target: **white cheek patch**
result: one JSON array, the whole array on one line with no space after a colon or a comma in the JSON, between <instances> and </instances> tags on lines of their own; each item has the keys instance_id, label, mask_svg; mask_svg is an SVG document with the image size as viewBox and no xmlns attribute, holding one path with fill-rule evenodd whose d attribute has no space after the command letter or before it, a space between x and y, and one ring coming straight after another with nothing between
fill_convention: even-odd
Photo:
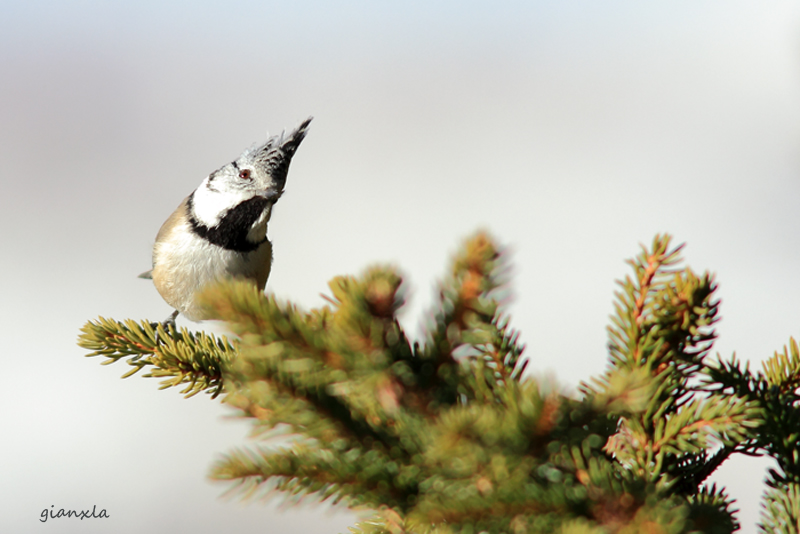
<instances>
[{"instance_id":1,"label":"white cheek patch","mask_svg":"<svg viewBox=\"0 0 800 534\"><path fill-rule=\"evenodd\" d=\"M198 222L208 227L214 227L219 223L223 215L229 210L248 198L244 191L226 191L210 190L208 187L208 179L206 179L194 193L192 198L193 214Z\"/></svg>"}]
</instances>

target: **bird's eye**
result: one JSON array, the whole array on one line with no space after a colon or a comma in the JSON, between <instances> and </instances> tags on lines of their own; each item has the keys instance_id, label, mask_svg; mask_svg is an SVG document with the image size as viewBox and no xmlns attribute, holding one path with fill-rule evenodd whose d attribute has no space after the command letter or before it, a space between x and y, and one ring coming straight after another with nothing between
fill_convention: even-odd
<instances>
[{"instance_id":1,"label":"bird's eye","mask_svg":"<svg viewBox=\"0 0 800 534\"><path fill-rule=\"evenodd\" d=\"M239 173L239 177L247 180L251 179L251 171L248 169L242 169Z\"/></svg>"}]
</instances>

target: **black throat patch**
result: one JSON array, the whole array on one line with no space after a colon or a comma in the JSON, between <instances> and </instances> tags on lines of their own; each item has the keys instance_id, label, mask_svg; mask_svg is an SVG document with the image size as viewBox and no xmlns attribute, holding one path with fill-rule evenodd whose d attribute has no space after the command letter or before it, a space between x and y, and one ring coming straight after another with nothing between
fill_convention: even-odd
<instances>
[{"instance_id":1,"label":"black throat patch","mask_svg":"<svg viewBox=\"0 0 800 534\"><path fill-rule=\"evenodd\" d=\"M216 225L212 227L207 226L196 219L193 214L193 204L194 192L187 201L187 215L193 232L213 244L228 250L240 252L250 252L255 250L267 240L266 236L258 242L252 242L247 239L248 232L264 211L269 201L262 197L257 196L240 203L228 211Z\"/></svg>"}]
</instances>

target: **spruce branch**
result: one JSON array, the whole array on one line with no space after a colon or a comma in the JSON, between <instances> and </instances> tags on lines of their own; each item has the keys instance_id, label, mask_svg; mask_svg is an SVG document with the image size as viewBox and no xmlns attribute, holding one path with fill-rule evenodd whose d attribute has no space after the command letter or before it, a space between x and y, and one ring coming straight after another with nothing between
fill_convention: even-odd
<instances>
[{"instance_id":1,"label":"spruce branch","mask_svg":"<svg viewBox=\"0 0 800 534\"><path fill-rule=\"evenodd\" d=\"M457 388L459 395L485 394L494 388L494 384L518 377L524 369L516 367L525 348L517 344L517 336L497 312L507 296L504 285L508 273L505 256L487 233L480 232L465 242L461 252L453 259L451 273L440 285L438 308L432 313L433 321L429 324L424 349L417 354L421 361L433 362L437 367L437 373L452 383L458 373L457 360L465 358L482 359L491 373L480 372L480 377L473 376L474 380L469 388ZM458 396L452 394L446 402L454 402ZM482 394L475 389L482 387L487 388Z\"/></svg>"},{"instance_id":2,"label":"spruce branch","mask_svg":"<svg viewBox=\"0 0 800 534\"><path fill-rule=\"evenodd\" d=\"M375 440L391 447L397 445L397 424L402 422L406 413L397 409L400 392L390 370L391 358L387 345L401 342L399 337L386 334L397 326L395 321L373 315L366 299L373 294L369 289L390 279L397 283L389 285L396 290L400 279L387 272L385 277L378 276L376 271L369 271L362 280L336 279L331 286L359 286L358 297L341 301L336 309L325 308L308 313L259 293L250 283L233 280L211 288L202 296L207 305L229 324L241 338L239 359L230 366L229 390L239 394L237 402L241 404L251 390L242 389L240 384L267 383L251 401L258 409L270 412L270 424L288 424L297 432L313 439ZM306 418L279 420L277 415L305 412ZM297 412L280 411L279 405L288 401L297 406ZM367 396L385 400L379 404L359 402Z\"/></svg>"},{"instance_id":3,"label":"spruce branch","mask_svg":"<svg viewBox=\"0 0 800 534\"><path fill-rule=\"evenodd\" d=\"M759 525L759 532L763 534L797 534L800 530L800 486L796 483L791 483L784 486L769 488L764 497L762 515Z\"/></svg>"},{"instance_id":4,"label":"spruce branch","mask_svg":"<svg viewBox=\"0 0 800 534\"><path fill-rule=\"evenodd\" d=\"M712 392L707 388L700 391L689 382L706 368L705 358L717 335L712 326L718 321L719 301L714 298L716 283L710 274L696 275L690 268L680 268L682 245L672 248L671 237L657 235L649 249L642 247L641 253L629 263L634 273L621 281L609 334L610 365L605 374L582 387L585 396L597 406L605 406L620 417L618 431L608 441L604 450L638 477L659 485L663 490L686 495L696 495L703 480L731 454L740 450L751 439L761 412L759 404L749 397L724 394L697 396L697 392ZM721 446L720 453L709 459L706 452L711 446Z\"/></svg>"},{"instance_id":5,"label":"spruce branch","mask_svg":"<svg viewBox=\"0 0 800 534\"><path fill-rule=\"evenodd\" d=\"M583 384L579 399L563 394L538 380L524 378L524 346L503 310L507 297L507 256L487 233L478 233L464 243L439 287L439 296L422 342L410 341L396 317L405 300L403 278L394 267L376 266L357 276L339 276L330 281L326 306L307 311L259 292L250 283L230 279L207 289L201 298L210 315L225 321L237 338L234 343L202 333L156 330L147 322L96 320L85 325L78 344L110 363L123 360L132 368L127 377L145 367L167 387L184 384L187 397L203 390L218 396L252 422L256 439L282 434L291 438L285 446L271 448L260 445L231 451L213 464L211 478L231 484L231 492L244 496L284 494L293 502L306 497L374 511L374 517L360 523L353 532L452 534L459 532L633 533L653 530L684 534L696 532L728 533L737 528L732 502L723 491L704 482L728 458L736 454L770 454L778 465L769 472L763 529L796 525L800 476L800 397L800 351L793 339L756 373L737 360L708 362L719 314L715 277L681 266L682 245L673 247L669 235L658 236L629 263L633 271L619 283L609 334L607 371Z\"/></svg>"},{"instance_id":6,"label":"spruce branch","mask_svg":"<svg viewBox=\"0 0 800 534\"><path fill-rule=\"evenodd\" d=\"M732 508L733 502L723 489L719 488L715 484L710 487L703 487L695 494L687 498L690 508L689 517L693 531L708 534L726 534L739 529L740 526L734 515L738 510Z\"/></svg>"},{"instance_id":7,"label":"spruce branch","mask_svg":"<svg viewBox=\"0 0 800 534\"><path fill-rule=\"evenodd\" d=\"M765 498L768 503L771 495L777 500L767 507L771 510L777 510L776 506L791 502L791 494L787 488L800 484L800 459L797 452L800 448L800 396L797 391L800 384L800 351L795 340L791 338L787 346L762 363L762 370L753 372L736 358L735 354L728 362L718 356L717 361L706 369L703 388L716 394L725 392L745 398L762 408L755 422L760 424L757 433L753 434L742 449L742 453L754 455L767 454L777 462L777 469L770 469L766 483L772 489Z\"/></svg>"},{"instance_id":8,"label":"spruce branch","mask_svg":"<svg viewBox=\"0 0 800 534\"><path fill-rule=\"evenodd\" d=\"M792 338L790 340L788 348L784 345L782 353L775 352L773 357L763 362L761 374L766 382L771 387L778 388L782 394L794 395L797 389L800 388L800 350L796 341Z\"/></svg>"},{"instance_id":9,"label":"spruce branch","mask_svg":"<svg viewBox=\"0 0 800 534\"><path fill-rule=\"evenodd\" d=\"M345 500L350 508L367 504L375 507L377 503L402 508L408 495L416 493L416 481L409 468L401 469L394 478L386 468L393 461L390 454L378 447L365 451L359 448L345 449L312 446L308 444L296 443L292 447L275 450L243 449L233 451L219 460L212 469L211 476L216 479L233 481L238 484L231 489L247 497L253 497L259 492L284 492L298 498L307 495L314 495L320 502L332 498L334 503Z\"/></svg>"},{"instance_id":10,"label":"spruce branch","mask_svg":"<svg viewBox=\"0 0 800 534\"><path fill-rule=\"evenodd\" d=\"M101 317L96 321L89 321L84 326L78 340L78 345L91 351L87 356L105 356L104 366L127 358L126 363L133 368L121 377L126 378L147 367L150 371L144 377L162 378L160 389L185 385L181 393L188 398L204 390L215 399L223 390L223 367L236 358L237 350L225 337L217 338L202 332L195 334L183 328L178 332L166 332L161 324L157 326L160 343L156 343L156 331L149 321L136 322L129 319L123 323Z\"/></svg>"}]
</instances>

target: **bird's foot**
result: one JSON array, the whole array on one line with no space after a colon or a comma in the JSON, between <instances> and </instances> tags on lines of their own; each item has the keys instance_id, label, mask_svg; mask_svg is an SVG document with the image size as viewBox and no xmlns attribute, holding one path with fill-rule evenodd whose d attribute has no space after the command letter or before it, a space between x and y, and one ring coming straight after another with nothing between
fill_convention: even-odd
<instances>
[{"instance_id":1,"label":"bird's foot","mask_svg":"<svg viewBox=\"0 0 800 534\"><path fill-rule=\"evenodd\" d=\"M151 325L155 331L155 346L158 346L160 342L160 337L159 333L158 326L162 327L164 331L168 333L171 326L173 331L177 331L176 322L175 320L179 313L176 309L169 317L160 323L151 323Z\"/></svg>"}]
</instances>

